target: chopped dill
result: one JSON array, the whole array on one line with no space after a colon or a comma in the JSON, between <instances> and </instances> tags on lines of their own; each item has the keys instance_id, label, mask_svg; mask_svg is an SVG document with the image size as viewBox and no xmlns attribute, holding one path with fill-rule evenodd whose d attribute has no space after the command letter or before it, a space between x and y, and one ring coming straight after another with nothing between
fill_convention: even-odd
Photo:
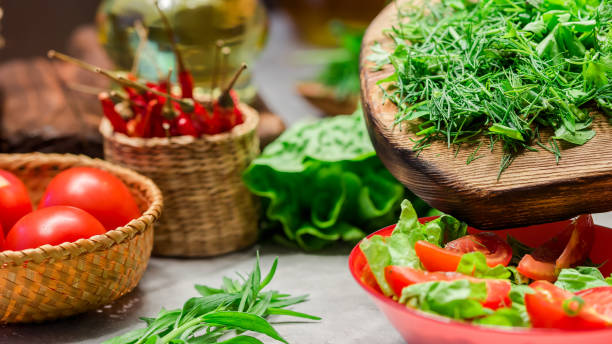
<instances>
[{"instance_id":1,"label":"chopped dill","mask_svg":"<svg viewBox=\"0 0 612 344\"><path fill-rule=\"evenodd\" d=\"M414 150L420 152L435 140L443 140L449 147L462 143L475 144L482 140L482 135L488 136L490 151L498 141L504 149L498 177L507 169L518 154L526 150L534 151L536 145L552 153L558 162L562 155L556 140L582 146L595 136L592 124L593 110L612 116L612 87L608 81L612 76L612 5L610 0L482 0L476 3L466 0L443 0L436 4L428 3L417 7L400 1L399 23L385 32L393 39L395 49L388 53L378 44L372 47L373 54L368 57L378 68L391 63L396 73L379 82L386 95L398 108L395 124L417 120L423 123L416 134L422 138L415 141ZM538 133L545 130L552 134L547 143L540 142ZM467 159L468 164L477 159L480 146Z\"/></svg>"}]
</instances>

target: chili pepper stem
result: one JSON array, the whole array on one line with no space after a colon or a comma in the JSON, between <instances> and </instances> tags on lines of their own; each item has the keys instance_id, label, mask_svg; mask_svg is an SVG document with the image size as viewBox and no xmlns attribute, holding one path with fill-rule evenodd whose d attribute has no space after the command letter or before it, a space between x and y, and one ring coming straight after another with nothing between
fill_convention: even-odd
<instances>
[{"instance_id":1,"label":"chili pepper stem","mask_svg":"<svg viewBox=\"0 0 612 344\"><path fill-rule=\"evenodd\" d=\"M65 62L71 63L76 65L84 69L88 70L92 72L96 72L97 67L81 60L72 57L58 52L54 50L49 50L47 54L48 57L52 59L56 58Z\"/></svg>"},{"instance_id":2,"label":"chili pepper stem","mask_svg":"<svg viewBox=\"0 0 612 344\"><path fill-rule=\"evenodd\" d=\"M246 63L242 63L240 67L236 73L234 75L229 83L223 91L219 97L218 101L222 106L227 107L232 105L232 100L230 94L230 92L234 86L240 76L247 68L247 67Z\"/></svg>"},{"instance_id":3,"label":"chili pepper stem","mask_svg":"<svg viewBox=\"0 0 612 344\"><path fill-rule=\"evenodd\" d=\"M96 73L99 73L116 82L126 86L144 91L150 92L156 95L164 97L172 100L189 109L193 109L193 104L191 100L177 98L173 96L169 96L168 94L155 90L137 82L127 79L123 77L118 77L114 75L110 72L106 70L99 68L95 68Z\"/></svg>"}]
</instances>

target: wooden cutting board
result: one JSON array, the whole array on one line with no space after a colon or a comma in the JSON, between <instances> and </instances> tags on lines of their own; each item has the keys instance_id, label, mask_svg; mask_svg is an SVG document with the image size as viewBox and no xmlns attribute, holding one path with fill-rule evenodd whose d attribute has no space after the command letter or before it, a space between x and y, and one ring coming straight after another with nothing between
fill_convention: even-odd
<instances>
[{"instance_id":1,"label":"wooden cutting board","mask_svg":"<svg viewBox=\"0 0 612 344\"><path fill-rule=\"evenodd\" d=\"M435 142L418 156L412 149L415 136L411 131L402 131L393 125L396 108L390 101L383 102L383 94L377 82L394 72L390 65L379 71L373 71L373 63L366 59L371 53L370 47L377 41L391 51L392 42L383 34L383 30L391 27L397 20L397 6L393 2L373 21L365 36L361 56L361 76L363 108L371 139L381 160L397 179L432 206L482 229L498 229L550 222L569 218L579 214L612 211L612 126L603 115L596 115L593 126L597 134L591 141L583 146L563 147L561 161L557 164L553 155L540 148L538 152L527 152L518 156L507 170L497 179L502 153L501 147L497 145L490 153L487 139L477 155L482 156L468 165L466 161L476 147L463 147L457 152L442 142Z\"/></svg>"}]
</instances>

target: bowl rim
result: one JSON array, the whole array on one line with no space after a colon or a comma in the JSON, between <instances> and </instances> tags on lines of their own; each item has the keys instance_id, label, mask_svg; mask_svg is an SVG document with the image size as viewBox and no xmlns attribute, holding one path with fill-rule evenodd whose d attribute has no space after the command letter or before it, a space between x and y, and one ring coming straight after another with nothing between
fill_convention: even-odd
<instances>
[{"instance_id":1,"label":"bowl rim","mask_svg":"<svg viewBox=\"0 0 612 344\"><path fill-rule=\"evenodd\" d=\"M33 169L41 166L60 165L59 170L75 167L92 167L101 169L111 173L122 180L131 189L130 184L140 185L150 203L147 209L137 218L132 220L124 226L118 227L103 234L97 235L72 242L67 242L57 245L43 245L39 247L16 251L7 250L0 252L0 269L12 265L21 265L29 262L40 263L47 260L68 260L82 255L106 250L127 241L151 228L153 223L160 217L163 205L162 193L152 180L136 172L100 159L80 155L68 154L26 153L24 154L0 154L0 166L10 164L15 167L11 170L26 169Z\"/></svg>"},{"instance_id":2,"label":"bowl rim","mask_svg":"<svg viewBox=\"0 0 612 344\"><path fill-rule=\"evenodd\" d=\"M375 290L361 281L360 277L354 266L359 254L363 255L360 245L364 238L351 250L348 261L349 269L353 278L377 303L381 302L387 306L391 307L398 311L403 312L411 316L419 317L423 319L434 323L438 325L451 325L461 327L467 330L480 331L499 334L514 335L534 335L571 334L575 335L608 332L612 335L612 328L599 329L595 330L581 330L579 331L573 330L510 327L481 326L449 318L439 315L429 313L403 305L396 301ZM382 232L392 230L397 224L393 224L369 234L366 238L370 238ZM422 222L429 222L439 216L418 218ZM596 228L607 229L611 229L604 226L595 225ZM385 312L381 309L384 314Z\"/></svg>"}]
</instances>

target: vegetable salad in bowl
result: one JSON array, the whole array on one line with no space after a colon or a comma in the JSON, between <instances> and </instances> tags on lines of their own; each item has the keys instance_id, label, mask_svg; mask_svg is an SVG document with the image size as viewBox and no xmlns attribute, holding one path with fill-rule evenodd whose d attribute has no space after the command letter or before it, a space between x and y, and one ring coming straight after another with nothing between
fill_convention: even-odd
<instances>
[{"instance_id":1,"label":"vegetable salad in bowl","mask_svg":"<svg viewBox=\"0 0 612 344\"><path fill-rule=\"evenodd\" d=\"M447 214L421 224L410 202L403 201L401 217L394 229L386 235L374 235L362 241L359 247L366 260L360 277L363 284L407 307L428 313L478 325L504 327L541 328L568 330L586 330L612 327L612 277L604 278L605 264L596 267L589 257L595 240L596 228L590 215L584 215L555 225L558 233L546 241L530 246L504 232L484 232L475 230ZM522 229L523 235L529 231L536 232L537 228Z\"/></svg>"}]
</instances>

